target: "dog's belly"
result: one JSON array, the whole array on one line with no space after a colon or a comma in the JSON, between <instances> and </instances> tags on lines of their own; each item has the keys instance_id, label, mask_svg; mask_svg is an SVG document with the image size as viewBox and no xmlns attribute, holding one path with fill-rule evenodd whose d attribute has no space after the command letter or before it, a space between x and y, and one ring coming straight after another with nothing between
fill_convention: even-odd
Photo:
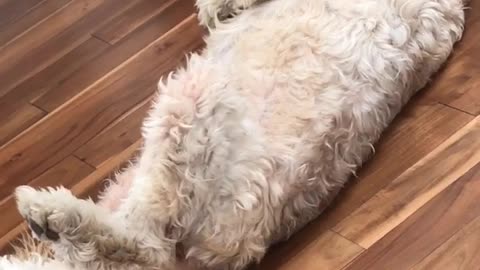
<instances>
[{"instance_id":1,"label":"dog's belly","mask_svg":"<svg viewBox=\"0 0 480 270\"><path fill-rule=\"evenodd\" d=\"M403 1L376 0L352 1L347 8L330 1L304 0L301 5L292 0L278 0L244 13L230 23L215 30L207 40L208 51L189 60L189 67L165 86L148 127L156 128L155 119L168 119L160 125L166 129L161 132L147 132L147 150L155 157L154 146L161 150L163 134L172 134L178 145L169 154L182 187L190 192L184 194L188 208L179 218L178 232L192 227L196 230L181 239L191 257L200 257L210 252L232 256L244 250L254 250L260 252L274 241L289 235L317 215L367 157L380 134L412 94L426 83L428 78L445 60L461 30L461 22L446 22L442 13L423 5L424 1L406 1L416 13L427 8L425 23L415 14L401 14L396 4ZM377 9L368 9L360 5L378 3ZM430 28L432 20L444 27Z\"/></svg>"}]
</instances>

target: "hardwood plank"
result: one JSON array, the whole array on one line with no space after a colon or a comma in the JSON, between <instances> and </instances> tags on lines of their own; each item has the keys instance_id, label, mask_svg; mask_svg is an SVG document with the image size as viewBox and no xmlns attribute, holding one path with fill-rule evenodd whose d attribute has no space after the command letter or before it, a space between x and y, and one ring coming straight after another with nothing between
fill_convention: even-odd
<instances>
[{"instance_id":1,"label":"hardwood plank","mask_svg":"<svg viewBox=\"0 0 480 270\"><path fill-rule=\"evenodd\" d=\"M425 156L473 118L458 111L438 104L430 104L423 94L422 96L416 96L413 102L409 103L383 134L380 140L375 146L377 154L358 172L359 178L351 180L328 209L322 215L296 234L286 243L281 243L270 250L263 263L279 266L297 254L310 243L322 235L325 230L333 227L345 218L406 170ZM269 269L277 269L273 267Z\"/></svg>"},{"instance_id":2,"label":"hardwood plank","mask_svg":"<svg viewBox=\"0 0 480 270\"><path fill-rule=\"evenodd\" d=\"M106 51L106 49L110 46L104 42L92 37L88 39L70 52L34 76L24 81L3 97L0 97L0 111L5 112L8 105L20 100L30 102L50 89L60 87L63 85L65 80L80 70L84 66L96 58L100 54Z\"/></svg>"},{"instance_id":3,"label":"hardwood plank","mask_svg":"<svg viewBox=\"0 0 480 270\"><path fill-rule=\"evenodd\" d=\"M73 152L92 138L117 118L123 114L140 101L153 94L150 90L152 85L156 84L160 76L169 72L182 62L186 52L194 50L202 44L202 33L194 16L193 15L163 36L158 39L103 78L61 107L51 113L12 141L0 148L0 171L5 180L0 183L0 197L10 193L15 186L25 183L37 176Z\"/></svg>"},{"instance_id":4,"label":"hardwood plank","mask_svg":"<svg viewBox=\"0 0 480 270\"><path fill-rule=\"evenodd\" d=\"M69 156L53 167L29 183L30 186L37 187L59 186L72 187L77 182L85 177L94 171L92 167L72 156ZM12 195L10 195L0 201L0 213L2 213L2 222L0 225L0 235L4 235L22 222L22 219L16 208L15 200Z\"/></svg>"},{"instance_id":5,"label":"hardwood plank","mask_svg":"<svg viewBox=\"0 0 480 270\"><path fill-rule=\"evenodd\" d=\"M397 270L409 269L419 262L467 224L480 215L480 204L477 202L480 195L480 163L476 166L407 219L383 238L372 246L350 265L346 270L382 270L386 269ZM439 269L434 267L429 269Z\"/></svg>"},{"instance_id":6,"label":"hardwood plank","mask_svg":"<svg viewBox=\"0 0 480 270\"><path fill-rule=\"evenodd\" d=\"M32 101L37 106L49 112L54 110L88 86L100 78L131 57L150 43L167 32L173 27L192 14L194 10L192 2L190 1L178 1L161 13L116 44L109 50L102 54L79 70L67 78L63 80L61 85L46 90L44 94Z\"/></svg>"},{"instance_id":7,"label":"hardwood plank","mask_svg":"<svg viewBox=\"0 0 480 270\"><path fill-rule=\"evenodd\" d=\"M16 56L14 62L4 68L0 65L0 79L2 82L2 88L0 91L4 94L25 80L29 78L50 65L81 44L91 37L90 33L107 22L110 16L114 16L134 4L137 0L126 1L104 0L100 3L88 13L80 19L56 35L45 41L40 45L36 47L30 47L26 54ZM0 52L0 64L2 62L2 52ZM32 36L29 32L27 36ZM99 1L97 0L88 0L91 1ZM15 41L10 44L15 44Z\"/></svg>"},{"instance_id":8,"label":"hardwood plank","mask_svg":"<svg viewBox=\"0 0 480 270\"><path fill-rule=\"evenodd\" d=\"M138 140L127 148L118 154L111 157L99 166L94 172L72 187L72 192L81 198L87 198L89 197L95 200L103 188L105 179L110 178L127 163L135 157L143 143L143 140Z\"/></svg>"},{"instance_id":9,"label":"hardwood plank","mask_svg":"<svg viewBox=\"0 0 480 270\"><path fill-rule=\"evenodd\" d=\"M114 156L141 139L141 126L146 115L151 106L151 96L136 106L130 111L106 128L91 140L77 150L74 154L83 161L93 166L98 167L102 165L109 157Z\"/></svg>"},{"instance_id":10,"label":"hardwood plank","mask_svg":"<svg viewBox=\"0 0 480 270\"><path fill-rule=\"evenodd\" d=\"M0 118L0 146L4 144L17 135L22 131L30 126L45 116L47 113L27 103L16 102L17 106L7 113L3 113L3 109L4 108L0 107L0 115L3 115Z\"/></svg>"},{"instance_id":11,"label":"hardwood plank","mask_svg":"<svg viewBox=\"0 0 480 270\"><path fill-rule=\"evenodd\" d=\"M341 269L357 256L363 252L363 249L354 243L331 231L326 231L321 237L317 239L300 253L285 264L279 267L269 267L265 265L258 269L296 270L300 269L309 270L317 269L328 270L334 270Z\"/></svg>"},{"instance_id":12,"label":"hardwood plank","mask_svg":"<svg viewBox=\"0 0 480 270\"><path fill-rule=\"evenodd\" d=\"M77 1L73 1L64 8L59 10L53 14L47 19L40 24L30 29L25 34L18 38L13 42L9 43L5 46L0 48L0 78L6 77L3 74L9 70L11 66L15 64L22 59L30 52L41 45L73 24L94 9L104 1L102 0L79 0ZM0 96L4 95L10 88L9 85L3 85L0 89Z\"/></svg>"},{"instance_id":13,"label":"hardwood plank","mask_svg":"<svg viewBox=\"0 0 480 270\"><path fill-rule=\"evenodd\" d=\"M112 20L103 27L95 32L94 36L101 38L103 40L113 44L124 38L128 34L155 16L161 13L166 8L177 2L174 0L157 0L155 1L142 1L132 7ZM192 1L184 1L188 3Z\"/></svg>"},{"instance_id":14,"label":"hardwood plank","mask_svg":"<svg viewBox=\"0 0 480 270\"><path fill-rule=\"evenodd\" d=\"M20 35L44 20L57 11L61 8L68 4L74 0L45 0L40 2L37 6L33 7L26 15L11 23L6 27L0 30L0 48L4 46Z\"/></svg>"},{"instance_id":15,"label":"hardwood plank","mask_svg":"<svg viewBox=\"0 0 480 270\"><path fill-rule=\"evenodd\" d=\"M450 239L433 253L431 254L411 270L427 270L431 269L442 270L442 269L449 270L474 269L479 267L480 263L480 256L478 256L480 249L480 217L478 217Z\"/></svg>"},{"instance_id":16,"label":"hardwood plank","mask_svg":"<svg viewBox=\"0 0 480 270\"><path fill-rule=\"evenodd\" d=\"M455 47L453 55L450 60L442 71L433 82L433 90L428 94L442 103L474 115L480 115L480 95L478 89L480 86L480 78L477 76L480 71L480 63L476 56L480 48L480 35L477 34L480 32L480 1L469 1L469 9L466 9L466 23L465 30L462 41Z\"/></svg>"},{"instance_id":17,"label":"hardwood plank","mask_svg":"<svg viewBox=\"0 0 480 270\"><path fill-rule=\"evenodd\" d=\"M22 223L16 227L12 230L10 231L6 234L0 237L0 256L5 256L3 255L11 254L13 250L12 246L11 246L15 241L17 239L23 234L25 233L29 233L27 225L24 223Z\"/></svg>"},{"instance_id":18,"label":"hardwood plank","mask_svg":"<svg viewBox=\"0 0 480 270\"><path fill-rule=\"evenodd\" d=\"M0 30L4 28L14 21L24 16L33 8L43 0L15 0L13 1L8 1L0 6Z\"/></svg>"},{"instance_id":19,"label":"hardwood plank","mask_svg":"<svg viewBox=\"0 0 480 270\"><path fill-rule=\"evenodd\" d=\"M390 185L383 189L349 216L337 225L333 230L363 247L368 248L394 228L431 199L451 184L480 161L480 139L480 117L477 117L419 162L414 165L393 181Z\"/></svg>"},{"instance_id":20,"label":"hardwood plank","mask_svg":"<svg viewBox=\"0 0 480 270\"><path fill-rule=\"evenodd\" d=\"M107 44L94 38L90 38L67 55L35 75L18 86L14 90L9 92L4 96L0 98L0 114L8 117L0 117L0 146L43 117L46 113L27 103L32 99L49 89L62 84L65 78L76 72L80 68L109 46Z\"/></svg>"}]
</instances>

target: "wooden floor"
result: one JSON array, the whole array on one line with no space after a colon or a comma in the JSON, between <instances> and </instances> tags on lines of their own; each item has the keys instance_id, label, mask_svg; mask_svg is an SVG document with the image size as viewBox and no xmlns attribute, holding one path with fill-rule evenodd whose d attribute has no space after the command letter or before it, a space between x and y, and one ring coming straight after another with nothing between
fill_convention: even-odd
<instances>
[{"instance_id":1,"label":"wooden floor","mask_svg":"<svg viewBox=\"0 0 480 270\"><path fill-rule=\"evenodd\" d=\"M26 184L37 186L64 185L83 197L95 194L104 179L129 159L140 146L140 125L148 107L158 79L183 62L185 53L202 47L202 30L197 26L192 0L0 0L0 249L3 254L10 251L9 244L25 229L11 195L16 186ZM346 269L350 270L365 269L480 269L480 93L480 0L471 0L471 9L467 11L467 25L465 35L448 64L434 79L431 85L413 100L398 117L376 146L376 155L360 172L327 212L287 242L274 247L257 269Z\"/></svg>"}]
</instances>

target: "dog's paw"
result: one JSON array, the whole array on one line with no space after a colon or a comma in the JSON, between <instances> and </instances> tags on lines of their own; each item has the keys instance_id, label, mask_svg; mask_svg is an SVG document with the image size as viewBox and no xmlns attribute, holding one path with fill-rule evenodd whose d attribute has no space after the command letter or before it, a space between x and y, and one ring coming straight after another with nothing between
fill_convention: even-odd
<instances>
[{"instance_id":1,"label":"dog's paw","mask_svg":"<svg viewBox=\"0 0 480 270\"><path fill-rule=\"evenodd\" d=\"M15 194L18 209L20 213L27 222L35 237L42 240L58 241L63 234L71 233L78 228L81 223L81 214L78 208L77 199L67 190L63 188L36 190L34 188L26 186L21 186L16 189Z\"/></svg>"},{"instance_id":2,"label":"dog's paw","mask_svg":"<svg viewBox=\"0 0 480 270\"><path fill-rule=\"evenodd\" d=\"M210 28L215 28L216 24L223 21L235 16L243 10L248 8L252 5L259 0L198 0L197 4L199 11L198 15L200 24L201 24Z\"/></svg>"}]
</instances>

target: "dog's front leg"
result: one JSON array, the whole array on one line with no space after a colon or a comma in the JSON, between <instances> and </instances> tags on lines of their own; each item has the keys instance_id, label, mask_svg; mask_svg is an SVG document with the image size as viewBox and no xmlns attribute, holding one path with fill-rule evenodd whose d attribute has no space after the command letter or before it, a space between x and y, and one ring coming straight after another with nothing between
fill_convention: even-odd
<instances>
[{"instance_id":1,"label":"dog's front leg","mask_svg":"<svg viewBox=\"0 0 480 270\"><path fill-rule=\"evenodd\" d=\"M114 269L118 270L137 269L170 269L172 256L171 244L163 239L152 239L156 236L149 235L148 239L154 243L142 242L146 238L143 232L137 232L128 230L123 220L114 217L105 209L96 205L91 200L80 200L73 196L70 191L62 188L39 190L24 186L17 188L15 195L20 213L27 221L35 236L41 240L52 242L52 248L54 249L56 258L85 269ZM155 256L150 255L155 252Z\"/></svg>"},{"instance_id":2,"label":"dog's front leg","mask_svg":"<svg viewBox=\"0 0 480 270\"><path fill-rule=\"evenodd\" d=\"M197 0L196 4L198 8L198 14L199 20L201 24L210 28L214 28L216 23L216 22L224 20L230 16L237 14L242 10L249 8L261 0Z\"/></svg>"}]
</instances>

